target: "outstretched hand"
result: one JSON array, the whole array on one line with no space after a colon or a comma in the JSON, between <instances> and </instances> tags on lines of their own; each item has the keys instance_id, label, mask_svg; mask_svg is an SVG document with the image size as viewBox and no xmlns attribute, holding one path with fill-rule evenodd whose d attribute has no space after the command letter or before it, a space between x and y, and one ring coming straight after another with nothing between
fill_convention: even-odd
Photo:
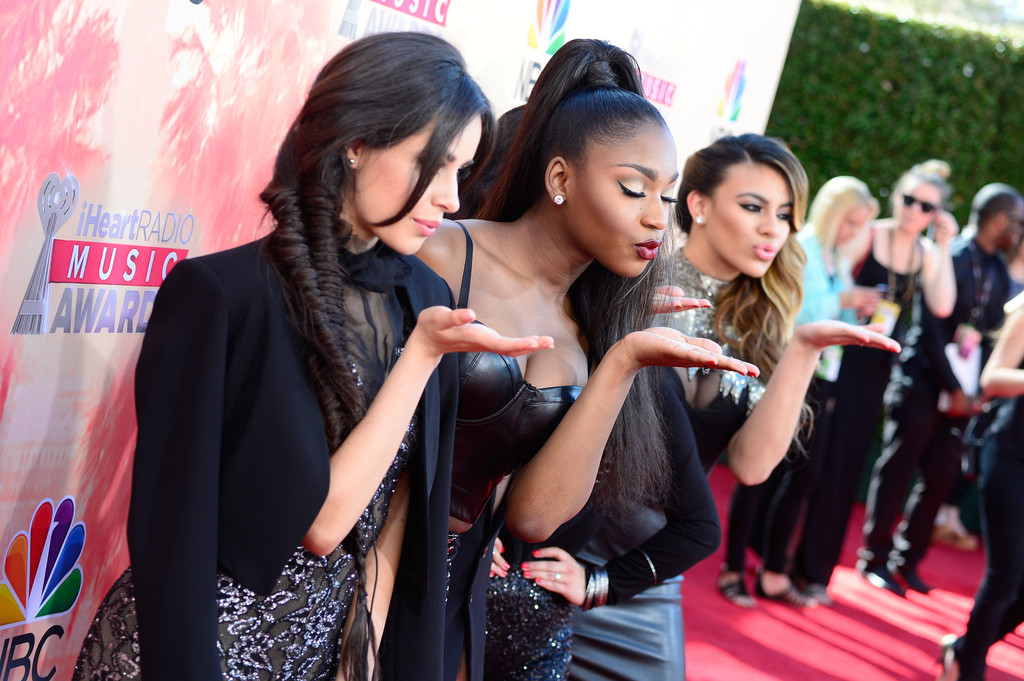
<instances>
[{"instance_id":1,"label":"outstretched hand","mask_svg":"<svg viewBox=\"0 0 1024 681\"><path fill-rule=\"evenodd\" d=\"M892 352L899 352L901 348L900 344L888 336L881 333L884 327L878 324L862 325L856 325L834 320L825 320L800 325L796 330L794 338L818 350L834 345L857 345L885 350Z\"/></svg>"},{"instance_id":2,"label":"outstretched hand","mask_svg":"<svg viewBox=\"0 0 1024 681\"><path fill-rule=\"evenodd\" d=\"M676 286L658 286L651 302L651 314L661 314L686 311L691 309L712 307L709 300L686 297L683 289Z\"/></svg>"},{"instance_id":3,"label":"outstretched hand","mask_svg":"<svg viewBox=\"0 0 1024 681\"><path fill-rule=\"evenodd\" d=\"M630 333L620 341L640 367L649 366L704 367L737 372L744 375L759 376L759 369L754 365L725 355L718 344L708 339L688 336L671 328L663 327L651 327L642 331Z\"/></svg>"},{"instance_id":4,"label":"outstretched hand","mask_svg":"<svg viewBox=\"0 0 1024 681\"><path fill-rule=\"evenodd\" d=\"M484 324L474 324L476 314L470 309L450 309L441 305L423 309L406 346L408 352L410 346L423 347L425 351L438 357L444 354L454 352L491 352L514 357L553 347L553 339L549 336L536 335L517 338L505 337Z\"/></svg>"}]
</instances>

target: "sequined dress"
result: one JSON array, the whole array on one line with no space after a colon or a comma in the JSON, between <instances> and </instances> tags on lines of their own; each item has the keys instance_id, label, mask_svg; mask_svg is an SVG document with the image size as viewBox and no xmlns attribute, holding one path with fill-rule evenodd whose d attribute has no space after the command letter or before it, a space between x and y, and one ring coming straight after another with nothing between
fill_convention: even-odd
<instances>
[{"instance_id":1,"label":"sequined dress","mask_svg":"<svg viewBox=\"0 0 1024 681\"><path fill-rule=\"evenodd\" d=\"M470 520L476 517L475 501L484 500L479 518L458 539L458 548L450 565L450 588L446 603L445 656L446 678L455 678L464 658L468 679L494 678L494 673L485 670L485 647L491 647L491 635L484 636L490 602L488 571L491 560L491 546L505 519L505 504L493 506L492 471L508 472L519 468L543 446L580 393L580 386L558 386L538 389L527 382L516 360L489 353L464 353L460 356L459 405L453 457L454 464L451 516ZM520 572L517 590L505 592L510 607L518 609L514 618L506 620L511 626L527 626L535 636L545 637L544 647L568 640L569 605L559 596L544 599L544 605L535 607L534 597L546 598L532 583L525 583ZM473 268L473 242L466 230L467 248L459 306L468 306ZM506 651L517 656L538 639L521 637L517 633L512 637L521 645L514 651ZM542 621L554 627L551 639L531 624ZM548 605L560 611L552 617ZM542 675L527 678L554 678Z\"/></svg>"},{"instance_id":2,"label":"sequined dress","mask_svg":"<svg viewBox=\"0 0 1024 681\"><path fill-rule=\"evenodd\" d=\"M217 645L224 678L252 681L274 679L334 679L337 671L341 632L355 588L356 577L353 556L340 545L329 556L317 556L300 545L286 564L273 592L265 596L248 589L224 571L218 571L219 639ZM127 569L112 586L91 626L76 665L75 679L140 679L139 648L131 568ZM415 437L415 418L392 464L372 500L356 523L360 548L369 551L385 522L393 489L406 466Z\"/></svg>"},{"instance_id":3,"label":"sequined dress","mask_svg":"<svg viewBox=\"0 0 1024 681\"><path fill-rule=\"evenodd\" d=\"M741 427L750 413L764 394L765 384L757 378L727 371L720 371L689 367L686 372L690 387L703 396L696 404L689 389L686 394L691 423L694 429L703 466L707 472L715 463L736 431ZM721 345L726 355L734 356L734 350L718 336L714 321L719 293L729 282L712 277L701 272L684 256L681 249L672 254L670 262L672 283L682 289L687 296L707 299L712 303L710 307L660 315L654 323L677 329L688 336L707 338ZM710 399L703 386L709 381L717 381L717 396ZM681 381L679 389L685 389Z\"/></svg>"},{"instance_id":4,"label":"sequined dress","mask_svg":"<svg viewBox=\"0 0 1024 681\"><path fill-rule=\"evenodd\" d=\"M505 550L504 557L512 566L505 577L489 577L487 588L487 625L484 676L485 681L557 681L565 678L572 651L572 617L576 607L559 594L548 591L522 575L521 562L532 560L532 551L543 546L558 546L572 553L576 552L596 528L597 517L588 506L577 516L560 527L545 543L525 543L503 529L501 537Z\"/></svg>"},{"instance_id":5,"label":"sequined dress","mask_svg":"<svg viewBox=\"0 0 1024 681\"><path fill-rule=\"evenodd\" d=\"M319 556L297 545L325 499L330 455L315 395L305 379L305 352L284 309L275 277L263 264L259 243L179 263L158 296L146 342L158 322L153 346L142 345L138 375L150 378L154 366L166 377L166 355L160 342L206 335L202 350L215 358L227 347L225 368L204 371L197 352L186 356L173 369L193 380L172 399L191 401L198 395L215 394L220 400L206 409L190 409L194 422L175 422L175 432L191 432L205 459L214 459L216 476L199 473L200 458L182 447L156 448L152 439L163 418L143 399L131 506L147 524L133 523L129 512L129 541L133 564L115 582L98 609L77 661L72 679L210 678L217 672L226 679L335 679L341 636L356 587L355 544L363 555L372 549L386 519L393 491L418 444L425 419L422 405L407 426L400 447L349 536L328 556ZM388 260L376 250L357 255L341 253L349 275L344 294L350 370L367 399L376 394L412 328L407 303L393 285L408 280L408 266L393 256ZM143 543L143 539L175 536L165 528L185 523L196 514L182 503L212 509L200 518L219 530L201 535L195 530L168 555L185 560L207 536L226 546L251 528L253 553L235 563L237 551L219 550L208 574L181 575L181 568L162 581L173 599L155 603L152 591L153 553L163 552L166 541ZM139 473L155 469L170 456L189 480L218 480L201 488L210 496L174 497L154 515L145 498L182 487L172 472L156 477L157 486L141 494ZM238 479L256 489L277 488L278 497L262 495L256 502L281 518L308 506L284 546L259 507L222 504ZM219 299L230 303L198 318L223 319L229 335L218 334L215 322L179 330L182 309L192 318L195 302ZM282 392L252 391L251 385L271 386L275 370L297 377ZM244 434L255 432L276 446L255 452L260 443L237 444ZM268 572L255 591L250 568L256 563ZM224 516L256 519L256 525L225 524ZM203 431L198 423L204 414L213 414L216 427ZM151 380L137 383L137 395L154 391ZM180 650L180 659L166 656L167 650ZM286 433L280 442L274 440L274 431ZM263 326L245 327L251 319Z\"/></svg>"}]
</instances>

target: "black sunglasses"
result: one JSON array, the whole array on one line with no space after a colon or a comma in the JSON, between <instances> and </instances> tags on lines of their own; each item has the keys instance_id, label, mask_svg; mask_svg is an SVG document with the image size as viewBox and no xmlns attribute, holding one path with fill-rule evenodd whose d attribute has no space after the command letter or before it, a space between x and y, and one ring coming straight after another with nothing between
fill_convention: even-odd
<instances>
[{"instance_id":1,"label":"black sunglasses","mask_svg":"<svg viewBox=\"0 0 1024 681\"><path fill-rule=\"evenodd\" d=\"M903 206L910 207L916 203L920 206L920 210L924 213L930 213L936 209L936 205L932 203L924 201L921 201L910 195L903 195L902 198Z\"/></svg>"}]
</instances>

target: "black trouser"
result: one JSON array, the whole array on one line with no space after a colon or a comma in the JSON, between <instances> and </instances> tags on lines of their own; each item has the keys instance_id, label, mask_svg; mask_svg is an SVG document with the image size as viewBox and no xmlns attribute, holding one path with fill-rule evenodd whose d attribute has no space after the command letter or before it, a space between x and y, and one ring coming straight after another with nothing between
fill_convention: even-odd
<instances>
[{"instance_id":1,"label":"black trouser","mask_svg":"<svg viewBox=\"0 0 1024 681\"><path fill-rule=\"evenodd\" d=\"M981 455L980 489L982 533L986 554L986 572L976 595L966 632L956 643L955 649L962 681L977 681L983 679L988 649L1024 622L1024 493L1024 459L1002 449L993 441L983 447Z\"/></svg>"},{"instance_id":2,"label":"black trouser","mask_svg":"<svg viewBox=\"0 0 1024 681\"><path fill-rule=\"evenodd\" d=\"M765 482L757 485L749 486L738 484L734 488L730 505L726 544L726 553L725 570L742 572L745 567L745 558L746 550L760 530L758 524L764 522L763 506L767 495L778 488L785 469L785 461L776 467ZM760 546L755 546L759 553L763 553ZM777 568L767 566L771 571Z\"/></svg>"},{"instance_id":3,"label":"black trouser","mask_svg":"<svg viewBox=\"0 0 1024 681\"><path fill-rule=\"evenodd\" d=\"M821 415L828 410L834 383L814 379L808 389L807 402L811 410L811 423L807 425L811 437L803 437L803 452L794 450L777 467L765 483L754 486L736 486L732 497L727 545L727 569L742 570L743 550L748 544L763 557L765 569L774 572L784 572L788 570L790 544L800 520L804 506L817 480L822 457L821 447L814 444L825 442L824 436L812 440L819 427L827 428L827 419Z\"/></svg>"},{"instance_id":4,"label":"black trouser","mask_svg":"<svg viewBox=\"0 0 1024 681\"><path fill-rule=\"evenodd\" d=\"M894 398L885 418L882 453L874 467L868 493L864 527L864 545L859 553L868 568L883 565L890 559L907 569L916 569L930 545L936 513L960 477L962 442L954 430L962 432L967 423L967 418L949 418L937 410L938 394L932 390L910 384L893 391ZM903 502L916 470L921 474L903 508ZM893 528L902 507L903 518L894 538Z\"/></svg>"},{"instance_id":5,"label":"black trouser","mask_svg":"<svg viewBox=\"0 0 1024 681\"><path fill-rule=\"evenodd\" d=\"M816 422L809 447L812 452L820 452L817 479L808 502L802 537L795 556L794 576L803 581L827 585L841 554L851 510L856 497L857 489L881 412L882 399L889 381L893 354L884 351L857 347L846 347L844 352L841 370L833 389L834 405L831 411L826 410Z\"/></svg>"}]
</instances>

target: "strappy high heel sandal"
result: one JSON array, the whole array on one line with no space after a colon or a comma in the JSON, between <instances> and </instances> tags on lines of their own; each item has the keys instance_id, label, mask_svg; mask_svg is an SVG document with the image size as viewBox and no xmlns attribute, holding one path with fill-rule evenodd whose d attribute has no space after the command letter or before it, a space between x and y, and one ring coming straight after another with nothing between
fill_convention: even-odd
<instances>
[{"instance_id":1,"label":"strappy high heel sandal","mask_svg":"<svg viewBox=\"0 0 1024 681\"><path fill-rule=\"evenodd\" d=\"M803 593L790 581L789 587L777 594L770 594L765 591L762 584L762 571L759 569L755 585L755 593L760 597L783 602L799 607L817 607L818 603L815 599Z\"/></svg>"},{"instance_id":2,"label":"strappy high heel sandal","mask_svg":"<svg viewBox=\"0 0 1024 681\"><path fill-rule=\"evenodd\" d=\"M725 571L716 579L716 588L725 598L735 605L748 609L756 606L756 602L747 589L743 578L742 573L733 573ZM730 577L735 574L734 578Z\"/></svg>"}]
</instances>

